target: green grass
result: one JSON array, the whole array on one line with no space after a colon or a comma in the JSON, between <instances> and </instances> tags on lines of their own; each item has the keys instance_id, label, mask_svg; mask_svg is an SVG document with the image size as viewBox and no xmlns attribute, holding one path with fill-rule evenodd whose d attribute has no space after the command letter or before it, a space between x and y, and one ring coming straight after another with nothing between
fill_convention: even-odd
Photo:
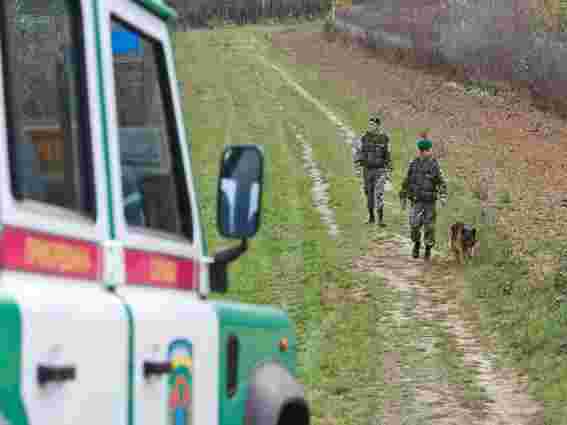
<instances>
[{"instance_id":1,"label":"green grass","mask_svg":"<svg viewBox=\"0 0 567 425\"><path fill-rule=\"evenodd\" d=\"M466 80L464 86L466 93L474 95L487 96L494 96L498 94L499 88L497 84L491 81L487 80Z\"/></svg>"},{"instance_id":2,"label":"green grass","mask_svg":"<svg viewBox=\"0 0 567 425\"><path fill-rule=\"evenodd\" d=\"M506 367L514 367L528 373L530 384L530 391L533 396L545 403L546 424L565 424L567 393L567 367L561 345L567 336L566 306L558 303L559 288L567 283L560 275L548 277L542 286L535 288L528 283L527 261L510 256L510 245L503 241L496 241L490 248L492 261L474 270L469 270L468 276L474 298L482 304L481 327L486 334L496 332L499 337L500 365ZM558 242L553 244L545 243L534 244L534 250L555 255L562 251Z\"/></svg>"}]
</instances>

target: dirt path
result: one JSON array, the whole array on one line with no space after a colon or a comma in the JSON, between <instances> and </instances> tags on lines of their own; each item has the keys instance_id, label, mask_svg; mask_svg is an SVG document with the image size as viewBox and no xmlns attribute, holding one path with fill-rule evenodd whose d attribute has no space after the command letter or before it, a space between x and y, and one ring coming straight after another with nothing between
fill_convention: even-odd
<instances>
[{"instance_id":1,"label":"dirt path","mask_svg":"<svg viewBox=\"0 0 567 425\"><path fill-rule=\"evenodd\" d=\"M367 256L355 260L354 266L358 271L375 273L386 279L388 285L407 294L412 294L414 299L409 307L412 311L408 319L443 322L455 343L455 348L463 352L465 367L477 370L480 385L486 390L488 401L484 403L472 402L465 400L462 388L457 385L434 381L418 385L416 389L416 397L431 408L429 419L434 419L434 424L446 424L529 425L542 424L543 409L527 396L526 382L521 380L513 371L496 369L491 362L492 355L483 349L474 325L464 319L460 313L464 307L460 287L463 283L461 274L452 267L448 260L436 258L430 265L420 260L413 260L410 256L410 244L402 238L393 238L375 245ZM385 407L385 424L399 423L399 409L395 404L387 403ZM399 385L400 374L390 370L386 376L390 385ZM385 364L391 366L396 354L390 353L385 359ZM434 342L424 345L423 341L416 341L417 346L427 350Z\"/></svg>"},{"instance_id":2,"label":"dirt path","mask_svg":"<svg viewBox=\"0 0 567 425\"><path fill-rule=\"evenodd\" d=\"M511 371L498 370L493 366L490 353L482 345L475 328L476 324L466 320L461 313L466 307L462 298L463 286L462 275L452 267L450 262L438 256L429 264L411 259L409 240L392 234L388 239L375 244L367 256L353 260L353 266L357 271L375 273L385 279L388 285L400 291L402 300L397 322L409 321L442 323L454 344L454 349L462 352L465 367L476 371L479 383L486 393L486 401L466 399L464 384L449 382L439 371L407 365L399 352L384 353L384 375L387 385L400 387L402 395L400 400L391 399L385 401L383 417L376 420L384 425L405 424L439 424L474 425L478 424L497 425L543 425L543 408L528 397L525 383ZM331 235L336 238L341 234L334 222L332 209L328 205L324 186L318 177L317 166L312 160L308 144L298 132L297 137L304 149L305 166L313 180L314 206L321 211L323 221L327 223ZM338 119L336 115L316 99L295 81L281 68L260 56L261 61L281 74L283 79L303 97L313 104L335 124L344 143L351 144L355 132ZM436 345L435 338L428 334L426 324L416 343L416 350L434 353Z\"/></svg>"}]
</instances>

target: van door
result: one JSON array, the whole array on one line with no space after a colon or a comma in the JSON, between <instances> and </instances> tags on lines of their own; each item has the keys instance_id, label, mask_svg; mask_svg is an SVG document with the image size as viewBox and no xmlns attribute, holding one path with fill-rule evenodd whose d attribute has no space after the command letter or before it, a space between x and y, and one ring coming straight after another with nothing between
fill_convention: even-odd
<instances>
[{"instance_id":1,"label":"van door","mask_svg":"<svg viewBox=\"0 0 567 425\"><path fill-rule=\"evenodd\" d=\"M136 424L218 424L218 324L214 310L198 298L203 280L203 262L201 238L187 146L177 91L173 57L166 22L140 4L122 0L107 2L102 17L104 62L109 124L109 137L116 230L116 244L121 245L124 271L122 285L118 285L116 291L130 306L134 322L133 347L134 416Z\"/></svg>"},{"instance_id":2,"label":"van door","mask_svg":"<svg viewBox=\"0 0 567 425\"><path fill-rule=\"evenodd\" d=\"M12 418L8 423L19 424L59 424L63 425L88 424L126 424L128 400L128 327L124 308L118 299L98 287L76 282L68 282L25 273L5 272L2 278L4 284L1 293L17 306L19 329L13 330L19 334L19 344L1 348L19 353L19 382L12 383L12 388L19 388L21 392L0 393L1 402L7 402L6 397L21 396L15 403L23 406L25 417ZM4 335L12 330L4 327L6 317L3 313L3 322L0 334L5 342ZM3 381L10 377L3 373L0 377L0 387L11 384ZM9 370L16 364L9 364Z\"/></svg>"},{"instance_id":3,"label":"van door","mask_svg":"<svg viewBox=\"0 0 567 425\"><path fill-rule=\"evenodd\" d=\"M101 285L102 246L107 237L107 204L102 192L104 173L101 151L99 104L97 100L96 57L93 2L74 0L0 1L0 257L0 337L1 345L0 400L0 423L26 424L126 424L128 399L128 324L124 304ZM17 415L12 406L19 406Z\"/></svg>"}]
</instances>

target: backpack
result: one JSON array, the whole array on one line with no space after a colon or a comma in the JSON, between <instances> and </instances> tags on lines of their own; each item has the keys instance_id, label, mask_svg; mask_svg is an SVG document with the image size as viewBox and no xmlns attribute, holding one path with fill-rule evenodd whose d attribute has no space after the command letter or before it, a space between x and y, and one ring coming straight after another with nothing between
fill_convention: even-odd
<instances>
[{"instance_id":1,"label":"backpack","mask_svg":"<svg viewBox=\"0 0 567 425\"><path fill-rule=\"evenodd\" d=\"M440 169L437 160L433 158L421 159L417 158L412 161L409 168L408 179L408 195L416 201L429 202L434 202L437 198L437 187L440 177Z\"/></svg>"},{"instance_id":2,"label":"backpack","mask_svg":"<svg viewBox=\"0 0 567 425\"><path fill-rule=\"evenodd\" d=\"M367 133L362 140L362 162L365 167L370 168L384 168L389 139L386 134L373 134Z\"/></svg>"}]
</instances>

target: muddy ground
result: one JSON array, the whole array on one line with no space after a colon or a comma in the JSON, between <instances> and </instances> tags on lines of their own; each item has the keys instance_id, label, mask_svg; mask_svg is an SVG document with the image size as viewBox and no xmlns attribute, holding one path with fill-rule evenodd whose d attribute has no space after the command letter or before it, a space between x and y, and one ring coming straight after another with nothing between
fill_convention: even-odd
<instances>
[{"instance_id":1,"label":"muddy ground","mask_svg":"<svg viewBox=\"0 0 567 425\"><path fill-rule=\"evenodd\" d=\"M513 240L516 255L528 255L528 241L564 238L567 229L561 225L567 214L561 203L567 196L563 188L567 170L567 138L562 121L536 109L524 95L502 90L498 96L481 97L469 95L460 85L415 69L405 68L373 55L366 50L329 42L318 32L289 32L272 35L274 46L284 49L296 63L319 65L323 79L340 81L346 95L365 95L369 100L371 108L382 113L389 127L430 127L433 140L442 139L446 145L448 174L464 177L470 191L479 191L486 206L494 204L499 193L507 191L514 207L497 213L496 220L499 232ZM474 309L463 298L463 273L448 259L437 256L430 264L409 259L410 248L407 239L391 236L376 243L369 254L352 262L357 271L376 273L385 278L388 284L405 294L398 320L439 321L444 323L456 349L464 353L464 366L477 370L479 383L487 394L483 401L466 397L463 386L448 382L430 371L419 379L405 366L398 352L385 353L384 362L386 385L412 387L414 405L428 407L428 412L411 421L407 413L407 400L386 400L382 424L399 424L404 423L526 425L543 424L543 408L527 395L527 379L514 371L498 369L493 362L494 341L480 335ZM536 284L555 267L556 259L547 257L534 257L532 263L532 283ZM423 351L434 350L435 342L425 334L416 344Z\"/></svg>"},{"instance_id":2,"label":"muddy ground","mask_svg":"<svg viewBox=\"0 0 567 425\"><path fill-rule=\"evenodd\" d=\"M463 385L447 382L436 377L431 371L425 379L417 380L409 374L409 381L421 406L429 406L429 412L420 412L422 421L417 423L468 425L486 424L495 425L532 425L543 424L543 407L527 396L527 378L518 376L515 371L498 369L492 361L491 342L480 338L476 321L469 316L464 316L463 312L470 309L462 297L464 283L462 275L449 259L438 258L431 263L410 259L409 255L411 246L407 240L393 238L376 244L368 255L354 261L354 269L375 273L385 278L388 285L401 291L405 296L405 319L423 322L432 321L445 324L455 349L464 353L464 366L477 371L480 386L486 393L486 399L467 399ZM384 364L386 385L400 385L400 369L403 365L397 352L385 354ZM389 399L385 404L383 425L407 423L398 403ZM435 343L425 332L416 343L419 350L433 351Z\"/></svg>"}]
</instances>

